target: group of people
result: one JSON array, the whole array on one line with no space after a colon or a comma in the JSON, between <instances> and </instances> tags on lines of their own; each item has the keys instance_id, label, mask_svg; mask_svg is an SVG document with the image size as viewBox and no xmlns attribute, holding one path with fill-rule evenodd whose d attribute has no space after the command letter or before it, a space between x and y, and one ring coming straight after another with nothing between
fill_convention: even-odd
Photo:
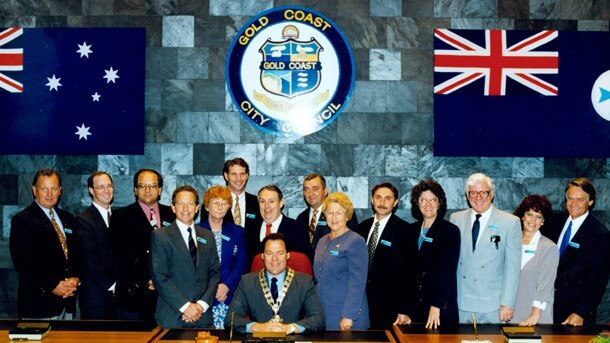
<instances>
[{"instance_id":1,"label":"group of people","mask_svg":"<svg viewBox=\"0 0 610 343\"><path fill-rule=\"evenodd\" d=\"M162 175L153 169L140 169L133 177L134 204L113 209L114 184L110 174L98 171L90 175L87 187L93 203L76 217L57 207L62 188L61 177L54 169L40 169L32 181L33 203L11 219L10 252L19 277L18 316L25 319L74 319L78 302L80 319L156 320L161 327L233 328L243 332L282 331L288 334L306 331L387 329L391 326L421 322L429 329L469 322L490 323L510 322L525 325L556 322L571 325L595 324L597 308L606 289L610 267L610 232L590 214L597 196L592 183L583 177L570 180L565 191L567 215L554 216L549 200L541 195L528 195L511 215L493 206L496 190L492 179L481 173L472 174L465 182L465 196L470 208L447 215L447 198L441 185L432 179L421 180L409 192L414 223L408 223L395 214L400 199L396 186L386 182L373 186L371 193L373 216L358 223L351 200L342 192L329 193L324 176L314 172L303 179L303 197L308 207L294 219L283 214L284 196L278 185L263 186L256 196L245 191L250 172L246 160L237 158L226 161L223 171L226 186L213 186L203 194L201 207L198 190L186 184L173 190L170 207L159 203L163 185ZM291 256L305 256L312 275L290 267ZM265 268L252 268L261 259Z\"/></svg>"}]
</instances>

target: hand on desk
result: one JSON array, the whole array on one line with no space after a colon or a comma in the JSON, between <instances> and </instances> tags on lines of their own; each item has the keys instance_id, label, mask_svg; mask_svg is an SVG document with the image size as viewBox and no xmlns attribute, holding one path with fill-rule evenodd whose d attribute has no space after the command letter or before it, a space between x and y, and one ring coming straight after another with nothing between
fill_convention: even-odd
<instances>
[{"instance_id":1,"label":"hand on desk","mask_svg":"<svg viewBox=\"0 0 610 343\"><path fill-rule=\"evenodd\" d=\"M399 314L398 313L397 318L393 324L394 325L398 325L411 324L411 320L409 316L404 314Z\"/></svg>"},{"instance_id":2,"label":"hand on desk","mask_svg":"<svg viewBox=\"0 0 610 343\"><path fill-rule=\"evenodd\" d=\"M250 331L255 332L260 332L258 331L267 332L284 332L289 335L291 329L291 325L289 324L280 323L274 322L268 321L270 322L260 322L252 323L254 324L250 327Z\"/></svg>"},{"instance_id":3,"label":"hand on desk","mask_svg":"<svg viewBox=\"0 0 610 343\"><path fill-rule=\"evenodd\" d=\"M340 330L345 331L351 330L351 329L353 325L353 320L351 319L342 317L340 320Z\"/></svg>"},{"instance_id":4,"label":"hand on desk","mask_svg":"<svg viewBox=\"0 0 610 343\"><path fill-rule=\"evenodd\" d=\"M440 308L434 306L430 306L429 314L427 322L425 328L428 329L437 329L440 324Z\"/></svg>"},{"instance_id":5,"label":"hand on desk","mask_svg":"<svg viewBox=\"0 0 610 343\"><path fill-rule=\"evenodd\" d=\"M584 320L582 317L575 313L571 313L566 320L562 322L563 325L582 326L584 321Z\"/></svg>"}]
</instances>

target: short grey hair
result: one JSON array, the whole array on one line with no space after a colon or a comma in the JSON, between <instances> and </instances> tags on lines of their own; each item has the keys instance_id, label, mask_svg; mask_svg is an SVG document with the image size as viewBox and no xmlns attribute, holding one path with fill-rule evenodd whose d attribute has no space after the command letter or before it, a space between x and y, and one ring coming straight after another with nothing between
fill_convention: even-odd
<instances>
[{"instance_id":1,"label":"short grey hair","mask_svg":"<svg viewBox=\"0 0 610 343\"><path fill-rule=\"evenodd\" d=\"M494 184L492 179L486 175L482 173L475 173L470 175L467 179L465 183L465 194L468 194L468 188L478 182L483 182L487 183L490 190L494 195L495 193L495 188L496 190L495 184Z\"/></svg>"}]
</instances>

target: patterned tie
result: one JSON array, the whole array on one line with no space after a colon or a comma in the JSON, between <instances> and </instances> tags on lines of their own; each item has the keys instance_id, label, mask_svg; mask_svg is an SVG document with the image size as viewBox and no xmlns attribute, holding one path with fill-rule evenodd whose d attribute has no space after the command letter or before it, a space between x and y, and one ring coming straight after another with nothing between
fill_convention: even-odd
<instances>
[{"instance_id":1,"label":"patterned tie","mask_svg":"<svg viewBox=\"0 0 610 343\"><path fill-rule=\"evenodd\" d=\"M561 242L560 249L560 256L562 255L567 247L570 240L571 232L572 222L570 219L568 227L565 233Z\"/></svg>"},{"instance_id":2,"label":"patterned tie","mask_svg":"<svg viewBox=\"0 0 610 343\"><path fill-rule=\"evenodd\" d=\"M278 290L277 281L278 281L276 277L272 277L271 282L271 294L274 301L275 302L277 301L278 295Z\"/></svg>"},{"instance_id":3,"label":"patterned tie","mask_svg":"<svg viewBox=\"0 0 610 343\"><path fill-rule=\"evenodd\" d=\"M476 218L473 224L472 229L472 247L473 253L475 250L477 241L479 233L480 227L480 223L479 219L481 216L481 214L476 214Z\"/></svg>"},{"instance_id":4,"label":"patterned tie","mask_svg":"<svg viewBox=\"0 0 610 343\"><path fill-rule=\"evenodd\" d=\"M368 243L368 252L369 260L368 265L369 269L370 269L374 255L375 250L376 248L378 237L379 226L379 222L376 222L374 226L373 230Z\"/></svg>"},{"instance_id":5,"label":"patterned tie","mask_svg":"<svg viewBox=\"0 0 610 343\"><path fill-rule=\"evenodd\" d=\"M234 210L233 215L234 223L237 225L241 225L241 212L239 202L239 196L236 196L235 199L236 204Z\"/></svg>"},{"instance_id":6,"label":"patterned tie","mask_svg":"<svg viewBox=\"0 0 610 343\"><path fill-rule=\"evenodd\" d=\"M192 230L190 227L187 229L188 235L188 247L191 258L194 266L196 266L197 262L197 248L193 240L192 234Z\"/></svg>"},{"instance_id":7,"label":"patterned tie","mask_svg":"<svg viewBox=\"0 0 610 343\"><path fill-rule=\"evenodd\" d=\"M265 237L269 235L270 234L271 234L272 223L271 225L271 223L267 223L266 226Z\"/></svg>"},{"instance_id":8,"label":"patterned tie","mask_svg":"<svg viewBox=\"0 0 610 343\"><path fill-rule=\"evenodd\" d=\"M68 258L68 248L66 240L64 235L55 218L53 209L51 208L49 211L51 223L55 230L60 242L63 251L66 259Z\"/></svg>"},{"instance_id":9,"label":"patterned tie","mask_svg":"<svg viewBox=\"0 0 610 343\"><path fill-rule=\"evenodd\" d=\"M316 220L318 211L316 208L313 212L313 213L309 226L309 236L310 244L313 240L314 234L316 227Z\"/></svg>"}]
</instances>

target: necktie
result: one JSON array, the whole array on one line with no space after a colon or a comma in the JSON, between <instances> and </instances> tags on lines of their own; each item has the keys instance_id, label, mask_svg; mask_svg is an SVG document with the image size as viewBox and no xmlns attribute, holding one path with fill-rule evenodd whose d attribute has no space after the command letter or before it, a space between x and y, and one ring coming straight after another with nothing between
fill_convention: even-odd
<instances>
[{"instance_id":1,"label":"necktie","mask_svg":"<svg viewBox=\"0 0 610 343\"><path fill-rule=\"evenodd\" d=\"M158 226L157 227L157 222L154 215L154 208L150 208L150 223L152 227L156 229Z\"/></svg>"},{"instance_id":2,"label":"necktie","mask_svg":"<svg viewBox=\"0 0 610 343\"><path fill-rule=\"evenodd\" d=\"M379 222L376 222L374 226L373 230L368 243L368 252L369 260L368 265L370 270L370 268L373 259L375 250L376 248L378 237L379 226Z\"/></svg>"},{"instance_id":3,"label":"necktie","mask_svg":"<svg viewBox=\"0 0 610 343\"><path fill-rule=\"evenodd\" d=\"M107 212L107 222L109 228L110 226L111 213L109 209Z\"/></svg>"},{"instance_id":4,"label":"necktie","mask_svg":"<svg viewBox=\"0 0 610 343\"><path fill-rule=\"evenodd\" d=\"M425 237L429 229L427 228L422 228L421 231L420 236L418 240L418 249L421 249L421 246Z\"/></svg>"},{"instance_id":5,"label":"necktie","mask_svg":"<svg viewBox=\"0 0 610 343\"><path fill-rule=\"evenodd\" d=\"M479 219L481 216L481 214L476 214L476 218L473 224L472 229L472 247L473 253L475 250L477 241L479 233L480 227L480 223Z\"/></svg>"},{"instance_id":6,"label":"necktie","mask_svg":"<svg viewBox=\"0 0 610 343\"><path fill-rule=\"evenodd\" d=\"M197 248L193 240L192 234L192 230L190 227L187 229L188 235L188 247L191 258L194 266L196 266L197 262Z\"/></svg>"},{"instance_id":7,"label":"necktie","mask_svg":"<svg viewBox=\"0 0 610 343\"><path fill-rule=\"evenodd\" d=\"M234 222L237 225L241 225L241 212L239 202L239 196L236 196L235 199L236 204L234 208L233 216Z\"/></svg>"},{"instance_id":8,"label":"necktie","mask_svg":"<svg viewBox=\"0 0 610 343\"><path fill-rule=\"evenodd\" d=\"M68 249L66 239L54 216L54 212L52 208L49 211L51 223L55 230L60 242L63 251L66 259L68 258Z\"/></svg>"},{"instance_id":9,"label":"necktie","mask_svg":"<svg viewBox=\"0 0 610 343\"><path fill-rule=\"evenodd\" d=\"M318 211L316 208L313 212L313 213L309 226L309 236L310 244L313 240L313 238L316 227L316 219Z\"/></svg>"},{"instance_id":10,"label":"necktie","mask_svg":"<svg viewBox=\"0 0 610 343\"><path fill-rule=\"evenodd\" d=\"M271 280L271 294L274 301L274 302L277 301L278 295L277 279L278 278L274 277Z\"/></svg>"},{"instance_id":11,"label":"necktie","mask_svg":"<svg viewBox=\"0 0 610 343\"><path fill-rule=\"evenodd\" d=\"M561 242L560 249L560 256L562 255L567 247L569 242L570 242L571 230L572 222L570 219L568 227L565 233Z\"/></svg>"},{"instance_id":12,"label":"necktie","mask_svg":"<svg viewBox=\"0 0 610 343\"><path fill-rule=\"evenodd\" d=\"M266 226L265 236L269 236L267 235L271 234L271 229L272 225L271 223L267 223Z\"/></svg>"}]
</instances>

